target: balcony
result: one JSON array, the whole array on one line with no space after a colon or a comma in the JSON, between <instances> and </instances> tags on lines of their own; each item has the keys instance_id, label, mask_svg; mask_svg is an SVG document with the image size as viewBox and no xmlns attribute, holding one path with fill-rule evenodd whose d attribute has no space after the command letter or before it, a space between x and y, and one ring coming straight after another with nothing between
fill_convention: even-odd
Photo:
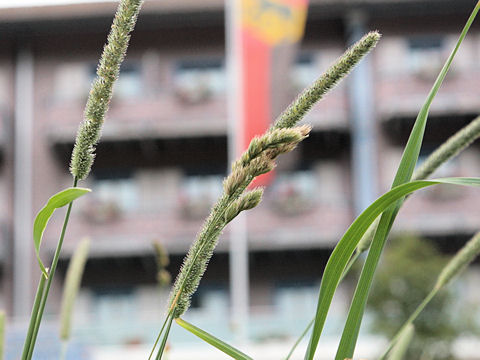
<instances>
[{"instance_id":1,"label":"balcony","mask_svg":"<svg viewBox=\"0 0 480 360\"><path fill-rule=\"evenodd\" d=\"M413 36L409 38L397 37L391 37L385 40L375 52L377 64L376 88L377 112L382 120L388 120L395 117L416 116L421 107L443 64L456 41L456 35L444 34L446 35L437 35ZM474 38L466 38L461 50L458 54L454 63L432 105L430 113L434 115L453 114L461 115L480 112L480 105L474 92L480 80L480 68L474 60L478 45Z\"/></svg>"},{"instance_id":2,"label":"balcony","mask_svg":"<svg viewBox=\"0 0 480 360\"><path fill-rule=\"evenodd\" d=\"M69 228L69 240L65 245L67 254L83 236L88 236L93 239L92 252L99 256L114 256L124 254L141 254L151 252L151 241L160 240L171 253L184 253L198 232L213 202L221 190L222 176L185 176L181 169L142 170L122 178L102 180L93 176L90 185L94 192L77 201ZM349 199L348 182L343 175L344 170L332 161L317 165L313 170L288 173L277 173L275 181L266 192L264 202L247 216L250 249L324 248L333 246L352 220ZM45 248L48 253L53 250L62 220L60 216L52 219L45 233ZM227 242L221 240L220 250L227 250ZM228 225L224 237L228 239Z\"/></svg>"}]
</instances>

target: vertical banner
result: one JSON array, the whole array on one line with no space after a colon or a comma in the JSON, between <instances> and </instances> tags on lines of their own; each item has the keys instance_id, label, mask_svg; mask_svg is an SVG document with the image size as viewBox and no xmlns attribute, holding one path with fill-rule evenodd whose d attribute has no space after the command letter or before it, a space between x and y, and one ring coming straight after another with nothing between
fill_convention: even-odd
<instances>
[{"instance_id":1,"label":"vertical banner","mask_svg":"<svg viewBox=\"0 0 480 360\"><path fill-rule=\"evenodd\" d=\"M271 121L279 112L277 104L286 105L277 100L277 96L285 96L289 86L275 86L276 80L280 84L290 81L287 75L293 58L295 46L302 36L306 18L307 0L225 0L226 38L228 86L227 109L228 107L229 155L230 162L236 159L247 147L252 138L265 132L270 125ZM243 213L229 225L230 231L229 267L230 281L231 322L235 342L241 343L248 342L249 296L248 246L246 219ZM270 172L258 178L254 185L266 185L273 179Z\"/></svg>"},{"instance_id":2,"label":"vertical banner","mask_svg":"<svg viewBox=\"0 0 480 360\"><path fill-rule=\"evenodd\" d=\"M239 22L240 60L240 76L242 117L237 129L237 133L240 137L237 142L237 154L244 151L253 137L265 132L273 119L286 104L284 100L288 93L290 79L287 75L292 64L297 44L303 36L307 12L308 0L236 0L241 2L240 11L242 16ZM272 173L267 173L256 180L255 185L267 185L273 178ZM281 87L277 85L282 83L286 85Z\"/></svg>"}]
</instances>

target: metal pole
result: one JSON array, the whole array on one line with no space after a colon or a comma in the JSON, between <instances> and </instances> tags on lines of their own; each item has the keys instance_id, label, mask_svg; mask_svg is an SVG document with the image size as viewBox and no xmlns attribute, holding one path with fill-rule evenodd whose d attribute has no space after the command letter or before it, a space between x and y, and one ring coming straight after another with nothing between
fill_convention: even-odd
<instances>
[{"instance_id":1,"label":"metal pole","mask_svg":"<svg viewBox=\"0 0 480 360\"><path fill-rule=\"evenodd\" d=\"M366 208L376 198L377 192L377 181L376 132L374 106L374 96L372 72L370 57L368 56L362 60L349 77L349 85L348 89L350 110L351 133L352 145L351 151L352 157L352 181L354 197L354 210L357 215ZM346 26L348 41L351 44L360 39L366 32L366 18L365 14L359 11L354 11L348 14Z\"/></svg>"},{"instance_id":2,"label":"metal pole","mask_svg":"<svg viewBox=\"0 0 480 360\"><path fill-rule=\"evenodd\" d=\"M15 97L14 136L15 140L14 147L14 217L13 272L13 314L17 317L27 317L30 311L31 301L32 270L31 266L32 232L32 178L33 106L34 102L33 95L33 55L31 49L23 46L18 50L15 67Z\"/></svg>"},{"instance_id":3,"label":"metal pole","mask_svg":"<svg viewBox=\"0 0 480 360\"><path fill-rule=\"evenodd\" d=\"M241 9L240 0L225 0L225 15L226 49L228 84L227 101L228 125L228 147L230 164L234 161L241 149L242 129L241 123L243 119L241 81L240 71L241 67L241 48L239 36L239 16ZM249 292L248 247L246 217L241 213L230 225L230 240L229 259L231 318L232 327L236 342L243 343L248 340Z\"/></svg>"}]
</instances>

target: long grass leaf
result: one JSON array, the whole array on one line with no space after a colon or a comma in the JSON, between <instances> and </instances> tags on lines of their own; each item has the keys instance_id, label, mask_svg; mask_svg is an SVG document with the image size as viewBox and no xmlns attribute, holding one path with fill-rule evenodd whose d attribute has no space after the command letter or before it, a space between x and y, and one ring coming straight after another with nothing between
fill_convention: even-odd
<instances>
[{"instance_id":1,"label":"long grass leaf","mask_svg":"<svg viewBox=\"0 0 480 360\"><path fill-rule=\"evenodd\" d=\"M201 329L195 326L180 318L175 319L177 324L206 342L210 344L231 357L237 360L253 360L253 359L239 350L221 340Z\"/></svg>"},{"instance_id":2,"label":"long grass leaf","mask_svg":"<svg viewBox=\"0 0 480 360\"><path fill-rule=\"evenodd\" d=\"M0 360L3 360L4 358L5 340L5 336L6 318L4 310L0 311Z\"/></svg>"},{"instance_id":3,"label":"long grass leaf","mask_svg":"<svg viewBox=\"0 0 480 360\"><path fill-rule=\"evenodd\" d=\"M375 234L368 256L361 273L360 277L352 302L339 346L337 351L336 360L340 360L353 357L363 315L374 274L386 241L388 235L398 212L403 200L399 198L399 202L393 207L388 210L381 216L379 225ZM459 48L479 10L480 6L477 4L466 24L458 40L454 49L448 58L434 84L427 98L418 115L409 138L393 183L392 187L408 182L411 178L419 155L429 111L431 104L443 81Z\"/></svg>"},{"instance_id":4,"label":"long grass leaf","mask_svg":"<svg viewBox=\"0 0 480 360\"><path fill-rule=\"evenodd\" d=\"M305 359L312 360L321 334L332 299L344 271L360 239L373 221L383 212L405 196L419 189L438 184L451 184L469 186L480 186L480 178L442 178L444 179L424 180L420 180L406 183L395 187L380 197L361 213L347 230L334 249L326 265L321 283L314 325Z\"/></svg>"},{"instance_id":5,"label":"long grass leaf","mask_svg":"<svg viewBox=\"0 0 480 360\"><path fill-rule=\"evenodd\" d=\"M403 360L405 356L414 334L414 326L410 323L404 330L401 334L398 342L393 348L388 360Z\"/></svg>"},{"instance_id":6,"label":"long grass leaf","mask_svg":"<svg viewBox=\"0 0 480 360\"><path fill-rule=\"evenodd\" d=\"M66 189L52 196L47 203L38 213L34 221L33 232L34 245L37 259L41 270L46 279L48 277L48 273L40 257L40 248L44 231L50 218L55 210L64 206L91 191L90 189L74 187Z\"/></svg>"},{"instance_id":7,"label":"long grass leaf","mask_svg":"<svg viewBox=\"0 0 480 360\"><path fill-rule=\"evenodd\" d=\"M83 274L88 255L90 243L90 239L86 238L79 243L69 264L66 276L62 300L60 319L60 339L64 340L65 342L69 340L70 336L72 321L72 314L75 301L80 287Z\"/></svg>"}]
</instances>

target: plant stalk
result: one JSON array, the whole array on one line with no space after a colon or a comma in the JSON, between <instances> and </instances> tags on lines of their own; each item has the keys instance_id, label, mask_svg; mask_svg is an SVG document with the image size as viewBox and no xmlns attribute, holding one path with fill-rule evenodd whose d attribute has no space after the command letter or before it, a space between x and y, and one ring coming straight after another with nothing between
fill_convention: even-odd
<instances>
[{"instance_id":1,"label":"plant stalk","mask_svg":"<svg viewBox=\"0 0 480 360\"><path fill-rule=\"evenodd\" d=\"M25 339L23 351L22 355L22 359L25 359L28 354L34 329L35 324L37 317L39 306L44 293L45 283L46 279L42 272L39 282L34 302L30 319L30 322L27 334Z\"/></svg>"},{"instance_id":2,"label":"plant stalk","mask_svg":"<svg viewBox=\"0 0 480 360\"><path fill-rule=\"evenodd\" d=\"M33 323L33 329L31 334L27 355L23 354L21 360L31 360L32 358L35 345L43 315L49 292L55 273L58 263L65 235L69 220L73 202L71 202L68 206L61 233L50 268L49 274L44 291L37 309L36 316L31 318L29 328L29 333ZM73 187L77 187L78 179L74 176ZM38 289L37 291L36 299L38 295Z\"/></svg>"}]
</instances>

